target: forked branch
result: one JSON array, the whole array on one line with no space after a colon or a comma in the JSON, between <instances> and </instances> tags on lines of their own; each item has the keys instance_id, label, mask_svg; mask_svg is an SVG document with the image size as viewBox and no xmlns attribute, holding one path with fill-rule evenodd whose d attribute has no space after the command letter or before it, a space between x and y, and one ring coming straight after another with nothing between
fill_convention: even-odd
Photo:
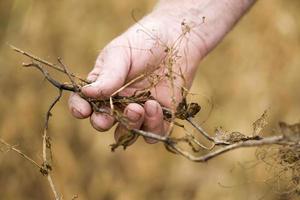
<instances>
[{"instance_id":1,"label":"forked branch","mask_svg":"<svg viewBox=\"0 0 300 200\"><path fill-rule=\"evenodd\" d=\"M182 101L176 104L173 93L172 100L172 108L167 108L162 106L163 110L164 119L172 125L184 126L178 123L177 120L184 120L191 124L198 132L200 136L207 140L211 147L207 147L193 135L182 131L182 137L172 137L172 127L164 137L154 133L135 129L128 131L129 136L123 138L112 145L112 150L120 146L127 147L131 140L135 140L137 136L142 136L156 140L164 144L169 151L181 155L190 160L196 162L205 162L232 150L249 147L256 147L268 145L293 146L298 146L300 143L300 124L290 125L280 123L280 130L275 136L263 137L261 132L266 124L266 112L257 120L253 124L254 131L252 136L248 136L238 132L227 133L221 129L217 130L215 135L208 134L200 125L195 122L193 118L200 110L201 106L194 102L187 102L186 95L187 92L185 86L182 86L183 95L182 96ZM150 88L139 91L130 96L120 96L119 93L127 87L143 78L153 75L151 73L143 74L130 81L106 99L96 99L85 96L80 89L89 82L70 72L66 65L63 63L62 59L58 58L58 65L51 63L18 48L11 46L13 50L31 59L31 62L23 64L24 67L33 67L39 70L46 79L50 83L60 92L51 104L46 114L43 136L43 164L40 165L14 147L1 140L0 143L6 146L26 159L39 168L41 173L47 178L56 200L61 199L53 183L51 175L52 166L51 163L52 158L51 145L51 140L48 131L49 120L51 116L51 111L60 99L64 90L76 93L89 102L94 112L110 114L120 123L126 127L129 127L127 118L123 114L124 108L131 103L137 103L143 106L146 101L150 99L155 99L151 93ZM174 90L174 73L172 67L177 58L176 49L169 48L166 65L168 70L168 75L171 89ZM63 83L55 79L46 69L46 66L65 75L70 82L68 83ZM110 112L103 107L111 107ZM182 144L188 145L188 148L184 148Z\"/></svg>"}]
</instances>

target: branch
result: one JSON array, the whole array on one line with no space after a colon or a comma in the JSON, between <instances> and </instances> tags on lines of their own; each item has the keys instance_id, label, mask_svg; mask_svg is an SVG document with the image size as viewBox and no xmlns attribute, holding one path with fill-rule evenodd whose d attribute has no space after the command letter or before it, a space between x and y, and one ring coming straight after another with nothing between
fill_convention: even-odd
<instances>
[{"instance_id":1,"label":"branch","mask_svg":"<svg viewBox=\"0 0 300 200\"><path fill-rule=\"evenodd\" d=\"M268 137L258 140L252 140L242 141L226 146L214 151L208 153L202 156L197 157L192 155L176 146L174 148L177 152L190 160L196 162L205 162L209 160L225 153L231 151L235 149L249 147L257 147L265 145L275 145L275 144L279 145L283 145L292 144L289 142L284 140L284 136L280 135L278 136L274 136Z\"/></svg>"},{"instance_id":2,"label":"branch","mask_svg":"<svg viewBox=\"0 0 300 200\"><path fill-rule=\"evenodd\" d=\"M199 133L201 133L204 137L210 141L216 143L214 144L219 144L221 143L217 141L212 137L199 125L195 123L192 119L192 117L191 119L190 117L186 119L193 127L197 129ZM221 144L223 144L222 142Z\"/></svg>"},{"instance_id":3,"label":"branch","mask_svg":"<svg viewBox=\"0 0 300 200\"><path fill-rule=\"evenodd\" d=\"M60 200L61 199L56 189L51 176L50 173L50 172L52 169L52 167L50 163L47 158L47 148L49 151L52 158L51 145L51 143L50 138L47 133L48 129L49 120L51 116L51 111L60 99L62 95L62 89L59 89L59 93L58 95L51 104L46 114L45 125L44 124L43 141L42 147L43 153L43 166L40 171L44 176L46 176L52 191L54 195L56 200Z\"/></svg>"},{"instance_id":4,"label":"branch","mask_svg":"<svg viewBox=\"0 0 300 200\"><path fill-rule=\"evenodd\" d=\"M170 123L170 127L177 125L184 128L184 125L179 124L175 119L185 120L193 126L211 145L211 147L207 147L201 143L201 141L187 131L180 137L173 137L170 135L172 128L169 129L167 134L163 136L150 132L135 129L129 130L128 122L127 118L123 115L124 108L131 103L137 103L143 106L146 101L150 99L155 99L151 94L151 87L134 93L132 96L119 96L118 93L130 85L143 78L147 78L148 74L143 74L130 81L120 88L107 99L96 99L85 96L81 92L82 83L78 84L73 78L76 78L87 84L88 82L70 73L67 67L59 57L58 61L61 67L41 59L15 47L10 46L16 51L32 59L32 63L22 65L25 67L34 67L38 69L51 84L59 90L59 94L51 104L46 114L43 137L43 164L40 166L20 151L11 146L10 148L40 168L40 172L47 177L50 186L56 200L61 199L54 185L50 174L52 167L47 157L47 150L52 157L51 148L51 142L47 132L52 109L60 99L63 91L71 91L76 93L89 102L94 112L105 113L112 116L122 125L128 129L128 135L121 137L116 143L112 145L112 150L122 145L125 148L140 135L149 138L156 140L164 144L167 150L173 153L179 154L192 161L197 162L204 162L236 149L251 147L257 147L265 145L280 145L285 148L289 145L300 145L300 124L289 125L280 123L281 132L274 136L267 137L263 137L259 135L261 131L267 123L266 118L266 111L253 125L254 130L252 136L248 136L238 132L228 132L220 130L213 136L206 132L201 126L194 122L193 118L201 109L200 105L192 102L188 103L186 97L187 91L184 91L184 87L181 88L183 92L181 102L175 107L174 93L171 95L172 109L168 108L162 106L164 118L165 121ZM178 57L176 52L169 48L166 58L170 58L167 63L163 61L168 69L167 74L170 79L170 88L174 91L174 76L176 73L172 68ZM67 85L56 80L44 69L44 65L48 66L62 73L72 82ZM180 146L183 143L189 146L189 151L187 151ZM198 152L202 149L205 153L199 156L193 154ZM181 71L182 79L185 79ZM105 109L110 106L111 110Z\"/></svg>"},{"instance_id":5,"label":"branch","mask_svg":"<svg viewBox=\"0 0 300 200\"><path fill-rule=\"evenodd\" d=\"M11 150L12 150L22 157L24 158L35 166L39 168L40 169L43 167L40 165L35 161L25 154L20 150L9 144L7 142L0 138L0 143L1 143L6 146Z\"/></svg>"},{"instance_id":6,"label":"branch","mask_svg":"<svg viewBox=\"0 0 300 200\"><path fill-rule=\"evenodd\" d=\"M58 89L67 90L67 91L71 91L75 92L76 90L77 89L72 86L65 84L63 84L59 82L52 78L48 72L44 69L43 68L42 66L36 63L23 63L23 66L26 67L34 67L38 69L40 71L41 71L44 76L52 85Z\"/></svg>"},{"instance_id":7,"label":"branch","mask_svg":"<svg viewBox=\"0 0 300 200\"><path fill-rule=\"evenodd\" d=\"M50 67L60 72L66 73L65 72L65 70L58 66L54 64L40 58L36 56L22 50L12 45L9 45L13 50L30 58L36 61L46 65L49 67ZM86 80L79 77L72 73L70 73L71 76L76 78L85 83L90 84L88 83L91 83Z\"/></svg>"},{"instance_id":8,"label":"branch","mask_svg":"<svg viewBox=\"0 0 300 200\"><path fill-rule=\"evenodd\" d=\"M253 139L246 140L231 144L227 144L224 142L221 143L226 146L224 146L214 151L209 152L202 156L195 156L184 150L176 145L176 140L177 139L164 136L161 136L153 133L135 129L131 130L137 134L165 143L170 148L179 154L194 162L205 162L213 158L223 154L230 151L240 148L251 147L257 147L265 145L292 145L300 142L295 142L287 140L287 138L283 135L272 136L263 138Z\"/></svg>"}]
</instances>

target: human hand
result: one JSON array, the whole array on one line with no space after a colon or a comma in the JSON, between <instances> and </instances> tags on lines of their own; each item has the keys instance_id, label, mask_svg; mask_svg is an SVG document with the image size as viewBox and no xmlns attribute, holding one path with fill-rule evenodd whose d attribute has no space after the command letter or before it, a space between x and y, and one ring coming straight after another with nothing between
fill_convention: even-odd
<instances>
[{"instance_id":1,"label":"human hand","mask_svg":"<svg viewBox=\"0 0 300 200\"><path fill-rule=\"evenodd\" d=\"M93 98L106 99L126 83L142 74L152 71L159 77L163 77L170 74L167 67L162 67L165 63L167 58L171 55L174 60L172 67L173 74L180 74L184 79L177 77L174 81L174 87L170 89L170 84L168 79L163 79L159 81L155 87L151 88L151 95L156 99L146 101L144 106L134 103L129 104L124 110L124 115L129 120L129 129L140 129L162 135L166 132L168 126L164 122L163 117L162 106L172 107L172 96L179 104L181 97L181 86L188 88L191 86L196 70L197 66L200 61L223 37L250 5L252 1L241 7L231 6L236 9L236 13L230 14L225 18L216 15L216 11L223 11L228 9L227 4L210 1L202 1L197 11L192 0L185 1L185 3L176 0L171 3L167 1L162 1L154 11L111 42L102 50L97 60L94 68L89 74L87 79L93 83L82 88L82 93L86 96ZM75 93L70 96L69 105L71 111L74 116L81 119L90 117L92 126L99 131L105 131L111 128L115 122L114 118L108 114L93 112L90 104ZM146 77L133 83L120 92L119 95L124 96L132 95L136 91L151 86L150 79ZM121 135L125 134L127 129L122 124L118 124L114 134L117 140ZM201 17L205 17L208 21L204 24ZM151 143L156 141L146 138L146 141Z\"/></svg>"}]
</instances>

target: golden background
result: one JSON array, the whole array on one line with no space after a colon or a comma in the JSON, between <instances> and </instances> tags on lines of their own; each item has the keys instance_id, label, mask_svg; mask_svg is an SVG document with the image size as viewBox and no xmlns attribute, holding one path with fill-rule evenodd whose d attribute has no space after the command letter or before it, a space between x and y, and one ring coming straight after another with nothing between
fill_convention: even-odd
<instances>
[{"instance_id":1,"label":"golden background","mask_svg":"<svg viewBox=\"0 0 300 200\"><path fill-rule=\"evenodd\" d=\"M112 133L99 133L90 127L89 120L75 120L68 111L67 104L67 94L53 111L54 116L50 123L50 133L52 137L54 156L54 180L59 192L63 194L65 199L70 199L77 193L80 199L119 199L123 200L142 199L249 199L285 199L277 194L276 190L263 182L272 176L263 164L251 168L247 163L255 161L254 149L237 150L214 159L205 164L191 162L182 157L171 154L165 150L162 144L146 145L142 139L125 151L119 149L114 153L110 152L109 144L114 143ZM136 9L136 15L141 17L153 8L155 0L113 0L109 1L99 0L71 0L49 1L25 0L0 0L0 137L13 144L41 163L42 131L45 111L57 92L35 70L20 68L21 64L25 59L11 50L6 43L12 44L53 62L59 56L63 58L73 72L85 76L93 65L99 50L112 39L127 29L134 21L131 16L131 11ZM251 125L262 113L266 109L270 109L269 118L270 123L267 129L269 133L276 127L276 123L281 120L291 123L299 122L300 106L300 0L264 0L257 3L253 8L227 36L221 44L201 62L192 90L214 100L214 110L203 127L211 132L220 125L231 131L251 132ZM53 199L51 191L45 178L29 163L12 152L0 153L0 199Z\"/></svg>"}]
</instances>

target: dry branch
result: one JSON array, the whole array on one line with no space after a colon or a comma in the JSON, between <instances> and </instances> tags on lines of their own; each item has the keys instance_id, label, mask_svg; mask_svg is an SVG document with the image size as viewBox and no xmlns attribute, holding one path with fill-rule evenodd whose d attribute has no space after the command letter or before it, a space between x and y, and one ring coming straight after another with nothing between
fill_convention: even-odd
<instances>
[{"instance_id":1,"label":"dry branch","mask_svg":"<svg viewBox=\"0 0 300 200\"><path fill-rule=\"evenodd\" d=\"M43 142L42 146L43 158L43 163L42 167L40 171L44 176L47 176L47 179L51 189L54 195L56 200L60 200L61 198L57 191L53 182L53 180L51 174L52 167L51 163L52 159L51 140L50 136L48 134L49 120L52 114L51 115L51 111L61 98L63 90L61 89L59 89L59 93L58 95L51 104L47 111L46 116L43 134ZM51 161L50 162L47 155L47 151L48 149L51 159Z\"/></svg>"},{"instance_id":2,"label":"dry branch","mask_svg":"<svg viewBox=\"0 0 300 200\"><path fill-rule=\"evenodd\" d=\"M183 98L175 110L163 107L163 112L165 120L172 122L176 119L186 120L188 122L206 139L212 144L212 148L207 148L199 141L195 137L185 133L179 138L172 137L170 133L165 136L160 136L154 133L142 131L143 130L130 130L132 135L128 138L132 139L134 135L140 135L157 140L165 144L171 150L193 161L199 162L203 162L234 149L245 147L251 147L274 144L281 145L285 145L289 143L284 135L265 137L258 136L259 132L263 129L266 123L266 112L254 124L254 136L250 137L237 132L234 132L221 137L208 134L201 126L194 122L193 117L200 111L200 106L196 103L188 103L184 95ZM142 105L149 99L154 99L149 90L129 96L123 97L117 94L128 86L145 77L145 73L130 81L114 93L110 98L101 100L97 99L94 99L84 96L79 89L83 86L79 84L72 78L76 77L79 80L85 80L69 72L69 70L59 57L58 60L61 66L57 66L49 62L32 55L24 51L12 46L14 50L32 59L32 63L22 65L26 67L34 67L38 69L51 84L59 90L59 95L51 105L47 113L45 128L45 132L47 131L50 112L61 96L63 91L70 91L78 93L82 97L90 103L94 111L97 112L109 114L113 116L127 128L127 119L122 115L122 111L129 103L137 103ZM178 144L186 141L193 149L193 143L204 150L212 150L218 146L218 150L211 151L204 155L198 157L182 149ZM49 66L58 71L64 73L71 82L72 83L61 83L53 78L45 69L42 64ZM114 147L122 146L126 147L129 141L124 141L117 143ZM170 50L169 53L168 62L176 62L171 59L176 59L171 56L175 53ZM111 106L111 112L108 112L107 109L103 109L104 106ZM45 145L47 142L47 134L44 134ZM170 68L168 72L173 72Z\"/></svg>"},{"instance_id":3,"label":"dry branch","mask_svg":"<svg viewBox=\"0 0 300 200\"><path fill-rule=\"evenodd\" d=\"M58 58L58 64L54 64L13 46L10 47L15 51L29 58L32 62L23 64L24 67L31 67L35 68L41 72L48 82L58 89L59 93L50 106L46 114L43 137L43 164L40 165L14 147L1 140L0 142L26 159L39 168L41 173L46 176L56 200L62 199L56 189L51 176L51 172L52 168L51 163L52 157L50 136L48 134L48 125L52 110L61 97L64 91L70 91L76 93L89 102L94 112L110 114L121 124L128 129L128 135L121 138L111 146L113 151L120 146L127 147L136 137L141 136L157 140L165 145L166 149L174 153L181 155L190 160L196 162L204 162L236 149L250 147L257 147L269 145L278 145L284 148L288 146L298 147L300 142L300 124L290 125L280 124L281 131L274 136L264 137L261 132L267 123L266 118L266 112L257 120L253 124L253 136L248 136L238 132L228 133L220 129L213 135L208 133L198 124L193 119L202 107L196 102L187 102L186 96L188 92L184 84L181 86L175 85L175 77L181 78L185 84L184 76L180 68L180 73L175 72L173 67L180 57L178 50L185 35L191 31L186 23L182 23L183 33L174 43L171 48L165 44L161 44L165 49L166 55L158 66L164 68L166 72L165 77L159 77L157 81L150 82L151 86L140 91L136 91L132 96L120 96L119 93L124 89L142 79L156 77L155 71L142 74L133 79L117 90L108 99L96 99L85 96L81 91L82 87L90 83L86 80L70 72L68 68L63 62L61 58ZM163 110L164 120L170 123L170 127L165 136L161 136L154 133L135 129L130 130L127 119L123 114L124 108L131 103L137 103L143 106L146 101L150 99L155 99L149 90L157 85L160 80L167 78L169 82L171 94L171 108L167 108L162 106ZM183 127L175 120L184 120L189 123L198 131L199 135L209 142L211 147L207 147L193 135L183 131L181 137L172 137L173 126L177 125ZM62 83L55 79L46 69L46 66L65 75L71 83ZM174 91L176 86L182 90L182 97L180 102L176 102ZM186 144L189 148L183 148L181 144ZM109 111L103 107L111 107Z\"/></svg>"},{"instance_id":4,"label":"dry branch","mask_svg":"<svg viewBox=\"0 0 300 200\"><path fill-rule=\"evenodd\" d=\"M11 145L2 139L0 137L0 143L5 146L10 150L11 150L15 152L20 156L31 163L39 169L40 169L43 167L40 165L35 161L27 155L20 150L15 147L16 146Z\"/></svg>"}]
</instances>

